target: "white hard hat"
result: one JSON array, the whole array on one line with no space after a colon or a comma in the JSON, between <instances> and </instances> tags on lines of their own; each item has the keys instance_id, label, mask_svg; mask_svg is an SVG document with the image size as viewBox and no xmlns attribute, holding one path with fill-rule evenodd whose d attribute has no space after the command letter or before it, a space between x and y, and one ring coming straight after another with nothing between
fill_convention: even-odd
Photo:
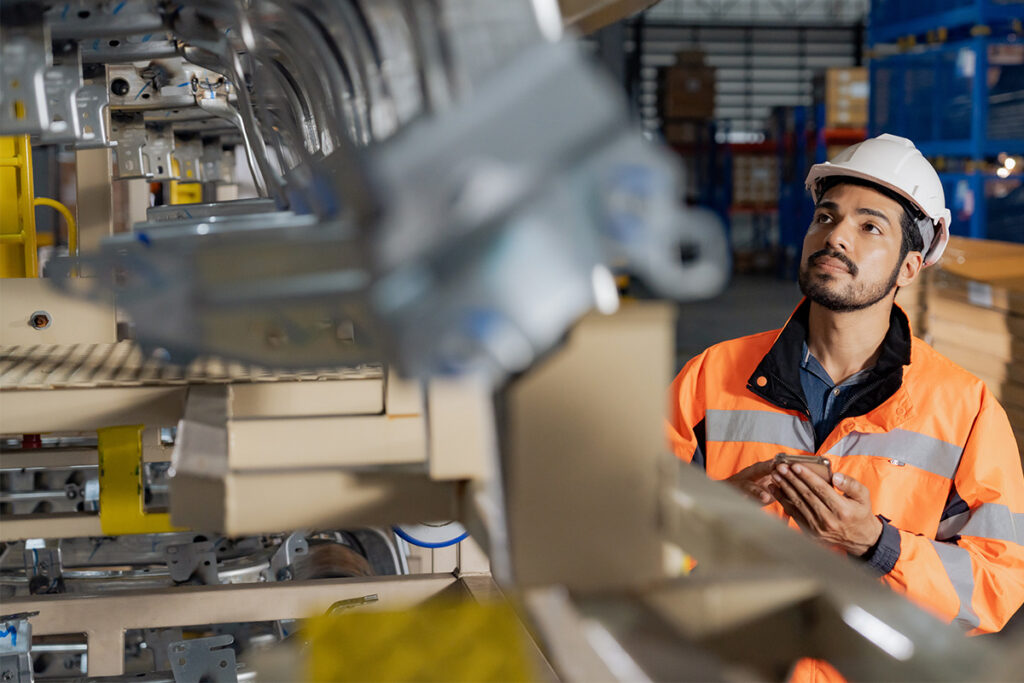
<instances>
[{"instance_id":1,"label":"white hard hat","mask_svg":"<svg viewBox=\"0 0 1024 683\"><path fill-rule=\"evenodd\" d=\"M925 267L938 261L945 249L949 239L950 211L946 208L943 188L936 171L909 139L889 134L882 135L848 147L831 160L811 167L805 183L815 202L819 200L817 190L820 180L834 176L855 177L875 183L892 191L915 206L926 217L916 221L924 242L923 258Z\"/></svg>"}]
</instances>

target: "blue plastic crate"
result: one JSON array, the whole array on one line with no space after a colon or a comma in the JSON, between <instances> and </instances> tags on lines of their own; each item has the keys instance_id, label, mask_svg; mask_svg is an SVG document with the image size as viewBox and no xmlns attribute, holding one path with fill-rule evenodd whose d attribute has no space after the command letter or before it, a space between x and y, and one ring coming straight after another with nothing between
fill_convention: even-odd
<instances>
[{"instance_id":1,"label":"blue plastic crate","mask_svg":"<svg viewBox=\"0 0 1024 683\"><path fill-rule=\"evenodd\" d=\"M961 43L945 45L915 52L895 55L871 62L870 128L873 134L888 132L911 138L927 156L965 156L978 159L1002 153L1024 154L1024 43L977 38Z\"/></svg>"},{"instance_id":2,"label":"blue plastic crate","mask_svg":"<svg viewBox=\"0 0 1024 683\"><path fill-rule=\"evenodd\" d=\"M869 44L893 42L904 36L923 36L934 29L943 28L951 31L983 24L995 30L1012 30L1012 21L1024 18L1024 0L872 0L869 18Z\"/></svg>"},{"instance_id":3,"label":"blue plastic crate","mask_svg":"<svg viewBox=\"0 0 1024 683\"><path fill-rule=\"evenodd\" d=\"M995 176L978 173L949 173L940 175L946 197L946 203L952 214L951 232L955 235L1024 243L1024 175L1016 174L1004 179Z\"/></svg>"}]
</instances>

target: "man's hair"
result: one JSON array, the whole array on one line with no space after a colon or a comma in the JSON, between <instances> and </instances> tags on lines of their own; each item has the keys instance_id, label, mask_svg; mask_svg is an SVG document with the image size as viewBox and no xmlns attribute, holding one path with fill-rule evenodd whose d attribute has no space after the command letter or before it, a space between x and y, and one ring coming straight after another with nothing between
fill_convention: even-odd
<instances>
[{"instance_id":1,"label":"man's hair","mask_svg":"<svg viewBox=\"0 0 1024 683\"><path fill-rule=\"evenodd\" d=\"M819 181L817 185L817 195L819 203L824 195L836 186L844 184L862 186L876 191L898 203L903 210L900 219L902 238L899 262L902 263L906 256L911 251L923 252L924 248L923 239L916 223L925 216L906 199L888 188L868 180L849 176L827 176Z\"/></svg>"}]
</instances>

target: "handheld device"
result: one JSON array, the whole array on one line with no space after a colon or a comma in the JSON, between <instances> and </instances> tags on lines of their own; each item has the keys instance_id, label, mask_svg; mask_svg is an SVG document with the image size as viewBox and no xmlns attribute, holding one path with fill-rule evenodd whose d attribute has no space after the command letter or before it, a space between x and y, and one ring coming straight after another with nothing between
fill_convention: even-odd
<instances>
[{"instance_id":1,"label":"handheld device","mask_svg":"<svg viewBox=\"0 0 1024 683\"><path fill-rule=\"evenodd\" d=\"M781 464L795 465L798 464L806 467L823 478L828 482L831 482L832 474L830 461L826 458L821 456L788 454L784 453L779 453L774 458L774 462L776 467Z\"/></svg>"}]
</instances>

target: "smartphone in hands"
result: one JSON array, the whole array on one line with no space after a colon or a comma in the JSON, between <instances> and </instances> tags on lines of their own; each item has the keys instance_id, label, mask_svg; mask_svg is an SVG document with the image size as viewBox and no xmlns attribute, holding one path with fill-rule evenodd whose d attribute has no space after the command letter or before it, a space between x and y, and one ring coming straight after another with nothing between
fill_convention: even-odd
<instances>
[{"instance_id":1,"label":"smartphone in hands","mask_svg":"<svg viewBox=\"0 0 1024 683\"><path fill-rule=\"evenodd\" d=\"M779 453L774 458L775 468L781 464L794 465L798 464L805 467L830 483L832 478L831 463L827 458L820 456Z\"/></svg>"}]
</instances>

